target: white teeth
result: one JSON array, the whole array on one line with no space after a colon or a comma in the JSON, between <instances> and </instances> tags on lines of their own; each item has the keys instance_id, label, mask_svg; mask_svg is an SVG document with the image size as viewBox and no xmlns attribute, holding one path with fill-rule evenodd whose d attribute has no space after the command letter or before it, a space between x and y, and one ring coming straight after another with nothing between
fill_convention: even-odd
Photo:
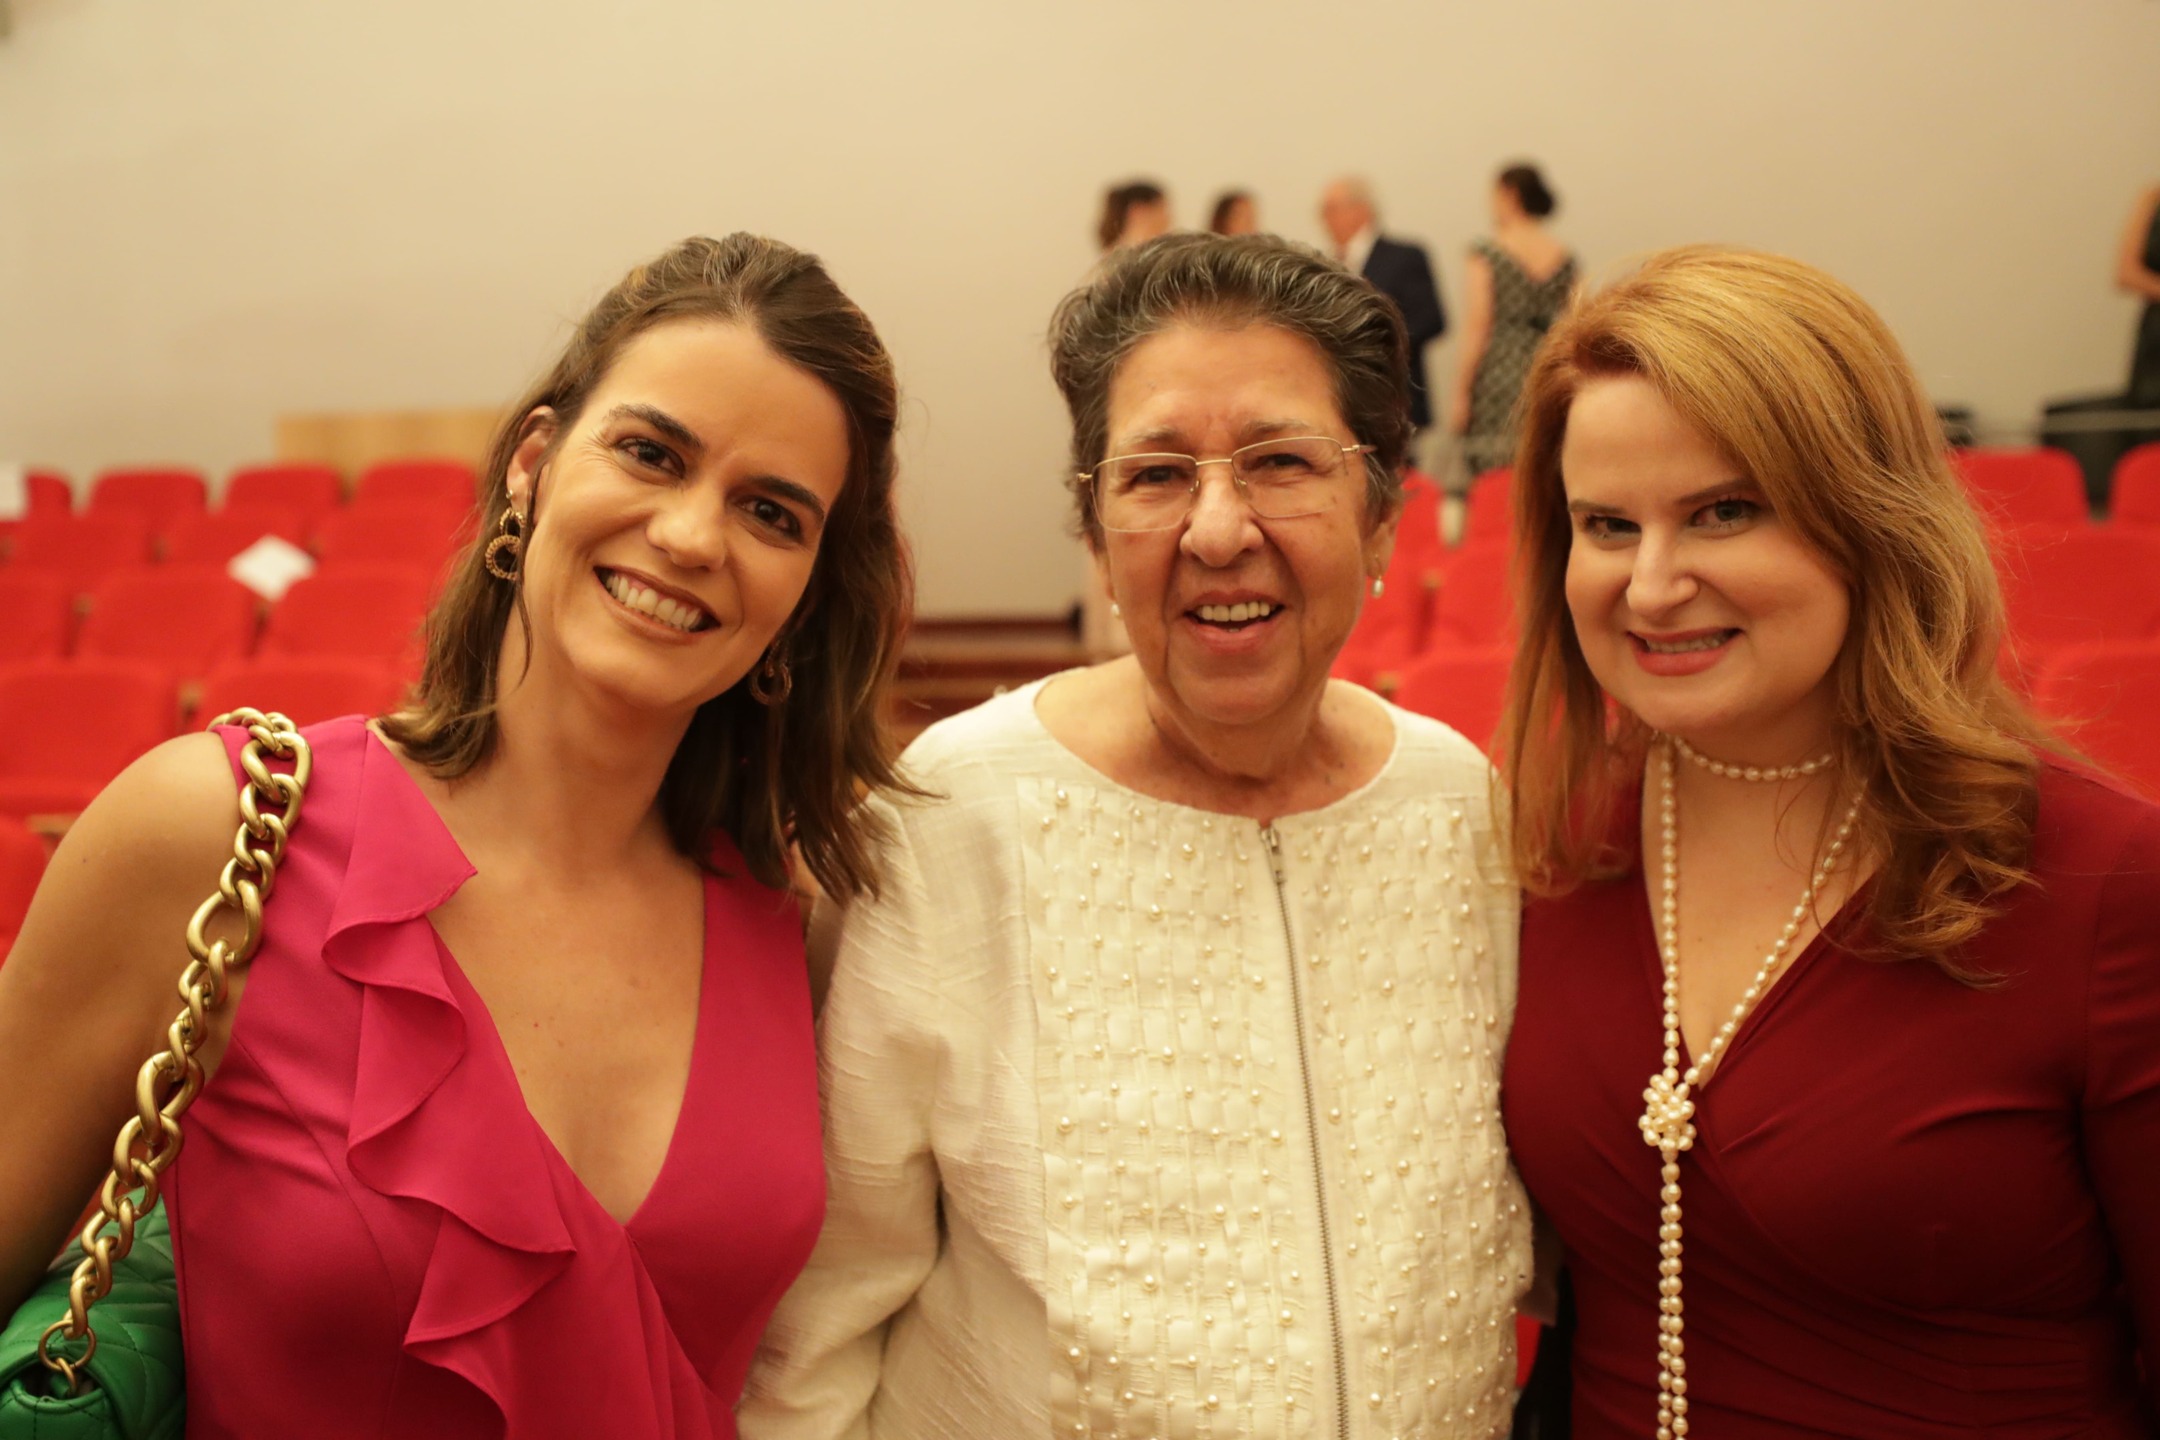
<instances>
[{"instance_id":1,"label":"white teeth","mask_svg":"<svg viewBox=\"0 0 2160 1440\"><path fill-rule=\"evenodd\" d=\"M624 605L679 630L694 631L702 627L703 613L632 581L617 572L604 572L604 585L611 595Z\"/></svg>"},{"instance_id":2,"label":"white teeth","mask_svg":"<svg viewBox=\"0 0 2160 1440\"><path fill-rule=\"evenodd\" d=\"M1197 608L1197 615L1204 621L1212 623L1239 623L1269 616L1281 607L1268 602L1241 602L1231 605L1203 605Z\"/></svg>"},{"instance_id":3,"label":"white teeth","mask_svg":"<svg viewBox=\"0 0 2160 1440\"><path fill-rule=\"evenodd\" d=\"M1653 653L1674 654L1702 651L1716 648L1727 640L1729 631L1719 631L1689 641L1673 643L1661 642L1642 637L1645 647Z\"/></svg>"}]
</instances>

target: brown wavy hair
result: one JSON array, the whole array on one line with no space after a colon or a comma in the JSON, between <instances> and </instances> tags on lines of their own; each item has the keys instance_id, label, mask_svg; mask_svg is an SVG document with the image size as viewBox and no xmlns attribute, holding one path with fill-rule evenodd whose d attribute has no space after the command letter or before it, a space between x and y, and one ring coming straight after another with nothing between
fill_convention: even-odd
<instances>
[{"instance_id":1,"label":"brown wavy hair","mask_svg":"<svg viewBox=\"0 0 2160 1440\"><path fill-rule=\"evenodd\" d=\"M521 398L494 438L478 492L477 539L462 552L426 624L427 659L412 702L384 721L385 732L437 777L457 778L485 762L496 746L498 668L511 616L531 635L521 587L491 577L482 558L508 504L506 478L513 455L543 407L556 414L558 444L629 341L655 326L683 319L717 319L750 325L773 351L828 386L846 413L849 465L803 597L776 641L793 675L792 690L780 704L760 706L742 681L698 709L667 770L658 801L679 851L705 865L715 829L732 837L755 878L773 887L787 883L791 845L825 891L843 899L876 889L879 829L860 796L873 788L913 793L895 774L893 750L879 719L910 611L912 572L893 504L898 394L892 361L871 324L814 257L771 239L739 233L723 239L691 238L632 270L593 307L547 375ZM536 486L527 524L544 524L544 492Z\"/></svg>"},{"instance_id":2,"label":"brown wavy hair","mask_svg":"<svg viewBox=\"0 0 2160 1440\"><path fill-rule=\"evenodd\" d=\"M1562 319L1543 343L1525 385L1514 488L1519 634L1501 733L1514 858L1525 888L1548 895L1624 871L1635 850L1613 843L1619 806L1636 793L1650 733L1597 685L1578 643L1563 589L1572 534L1559 460L1572 399L1590 379L1638 375L1760 489L1781 518L1846 578L1853 607L1848 634L1835 664L1839 774L1866 787L1855 840L1877 863L1866 915L1885 954L1926 957L1968 981L1957 955L2011 889L2027 881L2040 752L2059 748L1997 675L2005 611L1981 524L1952 469L1936 416L1893 334L1858 294L1826 274L1784 257L1711 247L1666 250Z\"/></svg>"}]
</instances>

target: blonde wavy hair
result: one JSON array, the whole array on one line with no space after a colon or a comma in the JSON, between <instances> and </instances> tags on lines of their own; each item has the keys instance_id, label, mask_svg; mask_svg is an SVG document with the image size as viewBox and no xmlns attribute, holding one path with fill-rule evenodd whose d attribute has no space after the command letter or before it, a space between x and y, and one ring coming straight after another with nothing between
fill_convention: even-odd
<instances>
[{"instance_id":1,"label":"blonde wavy hair","mask_svg":"<svg viewBox=\"0 0 2160 1440\"><path fill-rule=\"evenodd\" d=\"M1859 295L1828 275L1786 257L1696 245L1662 252L1564 317L1544 342L1525 384L1514 490L1520 635L1501 732L1516 866L1527 890L1546 895L1623 872L1635 852L1613 844L1619 806L1635 796L1650 733L1598 686L1579 647L1563 590L1572 533L1559 461L1571 403L1588 380L1639 376L1761 490L1783 521L1830 562L1849 584L1852 622L1835 666L1840 777L1866 786L1855 839L1877 865L1866 914L1886 954L1927 957L1958 977L1977 981L1956 956L2010 890L2027 881L2040 752L2057 746L1997 674L2005 610L1980 521L1951 466L1936 416L1893 334Z\"/></svg>"}]
</instances>

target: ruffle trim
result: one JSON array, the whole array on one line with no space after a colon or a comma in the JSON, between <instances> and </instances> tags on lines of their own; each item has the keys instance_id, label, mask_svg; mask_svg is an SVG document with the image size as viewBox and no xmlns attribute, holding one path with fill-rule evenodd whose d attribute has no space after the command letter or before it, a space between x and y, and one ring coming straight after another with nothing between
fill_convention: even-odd
<instances>
[{"instance_id":1,"label":"ruffle trim","mask_svg":"<svg viewBox=\"0 0 2160 1440\"><path fill-rule=\"evenodd\" d=\"M460 1005L429 915L476 872L430 803L379 738L364 730L351 854L322 949L326 965L363 989L358 1059L346 1157L352 1176L378 1194L428 1204L442 1215L403 1344L409 1356L465 1377L495 1404L510 1434L518 1431L512 1339L504 1323L573 1262L576 1250L538 1130L502 1126L499 1118L525 1110L511 1067L475 1054L466 1013Z\"/></svg>"}]
</instances>

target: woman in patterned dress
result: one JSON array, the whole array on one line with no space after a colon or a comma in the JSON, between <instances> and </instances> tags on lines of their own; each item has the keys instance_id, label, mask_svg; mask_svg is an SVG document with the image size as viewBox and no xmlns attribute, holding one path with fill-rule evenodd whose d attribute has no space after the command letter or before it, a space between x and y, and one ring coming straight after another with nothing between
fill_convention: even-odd
<instances>
[{"instance_id":1,"label":"woman in patterned dress","mask_svg":"<svg viewBox=\"0 0 2160 1440\"><path fill-rule=\"evenodd\" d=\"M1465 267L1465 299L1459 370L1448 422L1462 438L1465 462L1472 477L1509 464L1515 443L1514 409L1532 357L1546 331L1571 300L1580 284L1575 256L1544 228L1558 201L1535 166L1517 163L1499 173L1492 196L1493 238L1475 243Z\"/></svg>"}]
</instances>

